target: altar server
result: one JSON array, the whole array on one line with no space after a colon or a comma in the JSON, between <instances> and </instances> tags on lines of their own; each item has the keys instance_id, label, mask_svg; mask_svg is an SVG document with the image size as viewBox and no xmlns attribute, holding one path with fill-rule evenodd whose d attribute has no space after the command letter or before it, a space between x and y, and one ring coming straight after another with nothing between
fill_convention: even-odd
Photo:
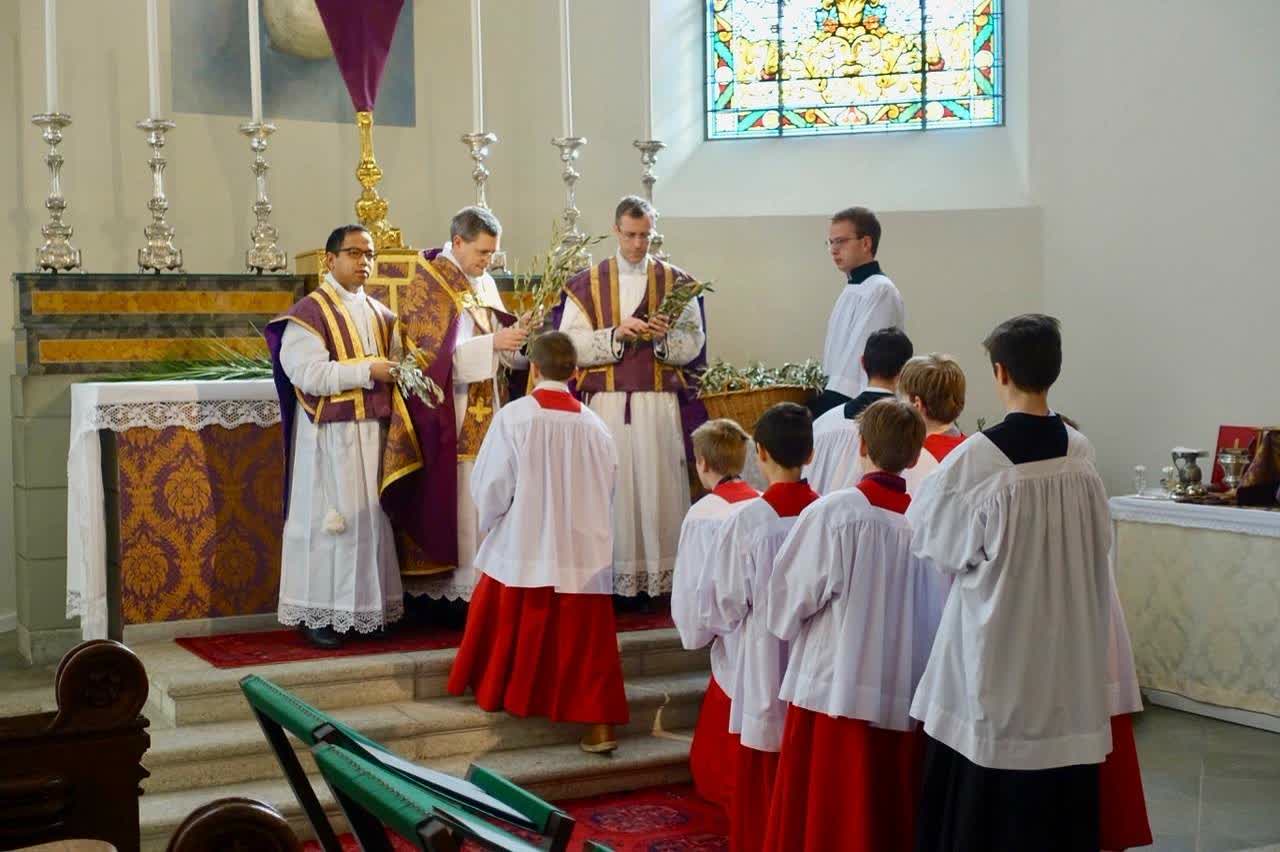
<instances>
[{"instance_id":1,"label":"altar server","mask_svg":"<svg viewBox=\"0 0 1280 852\"><path fill-rule=\"evenodd\" d=\"M699 589L699 597L710 602L706 625L718 635L730 637L732 686L729 730L740 738L730 816L731 848L738 850L762 848L785 715L785 704L778 699L787 655L786 644L768 633L762 601L771 580L776 552L802 510L819 498L800 474L812 455L812 427L808 409L793 403L781 403L768 409L755 425L754 438L759 464L770 484L759 499L747 501L726 520L716 540L705 590Z\"/></svg>"},{"instance_id":2,"label":"altar server","mask_svg":"<svg viewBox=\"0 0 1280 852\"><path fill-rule=\"evenodd\" d=\"M864 207L852 207L835 213L830 222L826 244L835 267L846 276L846 282L829 318L822 362L828 381L826 391L809 405L815 417L858 396L868 385L869 377L859 361L871 334L880 329L890 327L905 328L905 310L902 298L895 285L882 271L876 258L881 236L881 225L873 212Z\"/></svg>"},{"instance_id":3,"label":"altar server","mask_svg":"<svg viewBox=\"0 0 1280 852\"><path fill-rule=\"evenodd\" d=\"M912 342L900 328L879 329L868 337L861 359L868 376L868 387L854 398L829 410L814 421L814 458L804 473L814 489L822 495L853 486L860 481L862 471L859 461L859 438L857 418L871 403L893 396L897 389L899 373L913 354Z\"/></svg>"},{"instance_id":4,"label":"altar server","mask_svg":"<svg viewBox=\"0 0 1280 852\"><path fill-rule=\"evenodd\" d=\"M759 493L740 478L751 441L749 436L734 420L716 419L701 425L692 435L696 470L701 483L708 493L691 507L683 522L671 597L672 616L685 648L691 650L711 645L711 676L703 699L690 750L690 766L695 788L701 797L729 809L731 801L739 739L729 732L730 698L733 688L731 661L736 653L733 634L718 636L707 627L710 602L698 598L699 588L710 589L704 581L715 538L729 514L743 501L759 497Z\"/></svg>"},{"instance_id":5,"label":"altar server","mask_svg":"<svg viewBox=\"0 0 1280 852\"><path fill-rule=\"evenodd\" d=\"M614 442L601 419L571 396L566 383L577 367L574 346L566 335L551 331L535 337L530 347L532 392L498 411L481 447L470 482L483 539L475 561L483 572L472 599L465 632L449 678L448 691L459 696L470 686L483 709L589 725L580 746L588 752L611 752L617 745L612 726L629 721L611 599L612 531L610 509L618 464Z\"/></svg>"},{"instance_id":6,"label":"altar server","mask_svg":"<svg viewBox=\"0 0 1280 852\"><path fill-rule=\"evenodd\" d=\"M278 618L284 625L299 625L311 643L322 648L339 647L346 632L370 633L395 621L403 614L403 596L391 524L378 503L379 479L385 424L394 414L391 369L399 355L395 314L363 292L375 257L373 238L361 225L345 225L334 230L325 243L325 281L284 315L268 324L265 332L280 400L286 459L286 517L284 526Z\"/></svg>"},{"instance_id":7,"label":"altar server","mask_svg":"<svg viewBox=\"0 0 1280 852\"><path fill-rule=\"evenodd\" d=\"M413 281L400 300L402 332L429 376L444 390L444 400L431 409L411 398L407 404L415 425L412 434L393 428L389 438L383 498L410 557L404 560L404 585L409 593L452 603L422 608L431 620L461 623L480 574L473 561L482 536L468 487L474 461L494 415L509 398L505 368L524 369L524 358L520 353L528 334L505 309L488 267L501 239L502 225L490 210L474 206L462 208L450 221L450 240L443 248L424 251L412 269Z\"/></svg>"},{"instance_id":8,"label":"altar server","mask_svg":"<svg viewBox=\"0 0 1280 852\"><path fill-rule=\"evenodd\" d=\"M909 494L914 494L925 477L935 471L946 456L966 438L955 424L965 405L966 378L958 363L949 355L932 353L928 355L913 357L904 365L898 379L898 394L922 415L926 428L922 451L917 462L903 473Z\"/></svg>"},{"instance_id":9,"label":"altar server","mask_svg":"<svg viewBox=\"0 0 1280 852\"><path fill-rule=\"evenodd\" d=\"M569 280L557 325L573 339L583 371L577 385L591 409L605 421L618 443L620 465L615 514L614 593L624 596L669 594L682 520L690 505L685 435L707 417L696 395L696 371L705 361L705 336L699 299L689 303L678 318L658 315L664 296L679 282L689 277L683 270L648 255L656 213L646 200L628 195L617 205L613 230L618 242L618 252Z\"/></svg>"},{"instance_id":10,"label":"altar server","mask_svg":"<svg viewBox=\"0 0 1280 852\"><path fill-rule=\"evenodd\" d=\"M1109 560L1112 530L1107 498L1089 442L1049 408L1048 391L1060 374L1062 358L1059 324L1054 318L1033 313L1002 322L985 340L998 393L1008 413L1001 423L964 441L923 483L908 509L913 553L955 577L932 651L911 707L911 716L923 720L928 737L917 850L1099 850L1099 767L1111 749L1108 654L1113 599Z\"/></svg>"},{"instance_id":11,"label":"altar server","mask_svg":"<svg viewBox=\"0 0 1280 852\"><path fill-rule=\"evenodd\" d=\"M888 852L911 849L924 740L908 711L913 693L928 657L949 587L948 580L910 553L911 529L903 514L910 502L902 472L917 460L925 434L924 420L908 403L886 398L871 405L860 417L860 451L866 472L856 486L826 495L803 511L778 553L764 601L769 632L791 645L780 698L789 703L765 845L766 849L859 852Z\"/></svg>"}]
</instances>

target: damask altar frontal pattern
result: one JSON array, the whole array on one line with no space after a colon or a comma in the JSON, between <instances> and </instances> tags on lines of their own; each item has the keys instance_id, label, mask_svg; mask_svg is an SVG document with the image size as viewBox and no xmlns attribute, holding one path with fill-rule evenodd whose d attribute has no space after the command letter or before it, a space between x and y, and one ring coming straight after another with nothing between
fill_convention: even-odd
<instances>
[{"instance_id":1,"label":"damask altar frontal pattern","mask_svg":"<svg viewBox=\"0 0 1280 852\"><path fill-rule=\"evenodd\" d=\"M116 460L115 517L107 521L118 526L118 551L108 555L119 561L121 617L126 625L275 612L280 574L283 484L281 427L246 424L234 428L212 425L198 431L176 426L157 430L140 427L113 434Z\"/></svg>"},{"instance_id":2,"label":"damask altar frontal pattern","mask_svg":"<svg viewBox=\"0 0 1280 852\"><path fill-rule=\"evenodd\" d=\"M1116 577L1131 637L1139 682L1144 689L1160 690L1199 702L1280 717L1280 559L1280 513L1257 510L1193 506L1114 497L1111 502L1116 524Z\"/></svg>"}]
</instances>

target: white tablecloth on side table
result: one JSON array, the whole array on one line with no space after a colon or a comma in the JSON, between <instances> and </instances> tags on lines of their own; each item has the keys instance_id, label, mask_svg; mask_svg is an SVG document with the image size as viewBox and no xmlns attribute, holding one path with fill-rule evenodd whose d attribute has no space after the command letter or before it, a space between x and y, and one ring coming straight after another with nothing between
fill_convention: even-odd
<instances>
[{"instance_id":1,"label":"white tablecloth on side table","mask_svg":"<svg viewBox=\"0 0 1280 852\"><path fill-rule=\"evenodd\" d=\"M1121 496L1110 501L1116 532L1116 576L1131 636L1139 682L1143 688L1180 697L1202 706L1198 711L1221 716L1220 709L1280 718L1280 511L1188 504ZM1257 725L1262 723L1227 716L1222 717Z\"/></svg>"},{"instance_id":2,"label":"white tablecloth on side table","mask_svg":"<svg viewBox=\"0 0 1280 852\"><path fill-rule=\"evenodd\" d=\"M83 639L106 638L108 629L105 495L101 464L100 429L120 432L139 427L159 430L177 426L197 431L211 425L233 428L248 424L267 427L281 421L275 385L270 379L226 381L96 382L76 384L71 387L71 428L68 464L67 541L67 617L80 617Z\"/></svg>"}]
</instances>

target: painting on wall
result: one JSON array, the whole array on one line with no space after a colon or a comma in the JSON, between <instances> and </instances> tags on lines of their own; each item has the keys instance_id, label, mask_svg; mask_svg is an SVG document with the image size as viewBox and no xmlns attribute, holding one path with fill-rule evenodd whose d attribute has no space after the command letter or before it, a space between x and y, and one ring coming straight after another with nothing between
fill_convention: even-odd
<instances>
[{"instance_id":1,"label":"painting on wall","mask_svg":"<svg viewBox=\"0 0 1280 852\"><path fill-rule=\"evenodd\" d=\"M259 32L263 86L263 110L266 120L282 118L352 124L353 108L313 0L262 0ZM173 105L175 112L250 116L248 10L243 0L170 0ZM406 2L400 15L378 95L375 119L380 126L415 126L415 98L413 34L413 2Z\"/></svg>"}]
</instances>

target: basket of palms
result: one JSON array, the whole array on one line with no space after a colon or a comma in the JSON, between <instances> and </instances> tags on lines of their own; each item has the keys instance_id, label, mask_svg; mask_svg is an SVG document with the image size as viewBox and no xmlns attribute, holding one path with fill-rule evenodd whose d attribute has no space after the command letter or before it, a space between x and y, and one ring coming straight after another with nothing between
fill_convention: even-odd
<instances>
[{"instance_id":1,"label":"basket of palms","mask_svg":"<svg viewBox=\"0 0 1280 852\"><path fill-rule=\"evenodd\" d=\"M731 419L750 432L760 416L769 408L781 402L806 403L825 388L827 378L818 362L812 359L799 363L786 363L778 368L770 368L757 361L741 367L716 359L701 373L699 395L710 417Z\"/></svg>"}]
</instances>

